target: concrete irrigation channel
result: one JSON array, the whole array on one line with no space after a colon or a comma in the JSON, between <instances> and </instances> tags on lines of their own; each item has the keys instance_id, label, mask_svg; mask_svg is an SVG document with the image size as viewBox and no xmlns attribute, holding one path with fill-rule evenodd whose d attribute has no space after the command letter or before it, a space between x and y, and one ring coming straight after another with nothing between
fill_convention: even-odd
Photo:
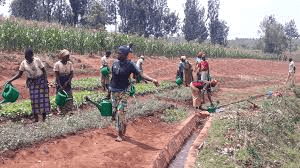
<instances>
[{"instance_id":1,"label":"concrete irrigation channel","mask_svg":"<svg viewBox=\"0 0 300 168\"><path fill-rule=\"evenodd\" d=\"M209 112L203 112L199 113L195 113L184 121L180 126L181 127L170 139L166 146L158 153L155 159L150 167L155 168L183 168L183 167L187 168L194 167L195 162L197 157L197 151L203 147L204 141L208 134L208 131L211 125L211 118Z\"/></svg>"}]
</instances>

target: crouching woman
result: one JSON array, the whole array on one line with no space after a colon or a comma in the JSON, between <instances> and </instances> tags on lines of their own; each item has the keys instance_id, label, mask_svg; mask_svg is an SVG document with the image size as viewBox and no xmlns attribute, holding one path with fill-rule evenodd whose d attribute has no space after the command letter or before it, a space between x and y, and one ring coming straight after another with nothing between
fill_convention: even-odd
<instances>
[{"instance_id":1,"label":"crouching woman","mask_svg":"<svg viewBox=\"0 0 300 168\"><path fill-rule=\"evenodd\" d=\"M203 110L202 105L203 104L205 103L204 95L206 94L209 101L210 101L212 107L213 105L211 98L211 87L215 87L217 85L218 81L217 80L207 81L203 81L199 80L197 81L191 82L190 85L192 92L193 103L193 107L195 107L197 109Z\"/></svg>"},{"instance_id":2,"label":"crouching woman","mask_svg":"<svg viewBox=\"0 0 300 168\"><path fill-rule=\"evenodd\" d=\"M29 89L31 102L32 110L34 117L36 123L39 119L38 115L42 113L43 121L45 121L46 117L50 110L49 94L49 90L47 76L44 66L41 60L37 57L33 57L33 52L31 48L27 48L25 52L25 60L22 61L20 65L18 73L11 79L7 81L9 83L21 77L24 71L25 73L26 71L27 77L26 85Z\"/></svg>"}]
</instances>

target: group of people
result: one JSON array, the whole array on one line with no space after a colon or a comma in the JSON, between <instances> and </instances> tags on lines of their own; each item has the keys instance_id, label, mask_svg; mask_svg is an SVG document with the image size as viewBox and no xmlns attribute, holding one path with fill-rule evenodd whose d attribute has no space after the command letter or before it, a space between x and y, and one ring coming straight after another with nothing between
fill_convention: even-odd
<instances>
[{"instance_id":1,"label":"group of people","mask_svg":"<svg viewBox=\"0 0 300 168\"><path fill-rule=\"evenodd\" d=\"M31 102L32 110L35 122L38 122L39 118L39 115L42 115L42 120L45 121L46 117L50 111L49 88L48 78L46 70L44 65L38 57L34 57L33 51L30 47L25 50L25 60L22 61L19 67L19 70L17 74L5 83L11 83L22 76L25 71L27 78L26 85L29 90ZM71 81L73 77L73 71L74 71L72 63L69 60L70 55L69 51L64 49L60 51L59 58L60 60L55 63L53 70L55 73L56 78L57 92L61 90L65 90L68 94L70 98L72 98L72 94L71 85ZM72 108L73 102L72 104L72 100L67 102L66 108ZM65 112L69 109L58 109Z\"/></svg>"},{"instance_id":2,"label":"group of people","mask_svg":"<svg viewBox=\"0 0 300 168\"><path fill-rule=\"evenodd\" d=\"M193 69L191 63L187 60L186 56L181 56L180 58L180 62L178 68L176 77L181 79L182 80L184 85L186 86L190 86L190 87L192 91L193 102L193 106L194 108L203 110L202 106L205 102L204 95L206 94L211 104L212 107L213 105L211 98L211 87L215 87L219 81L215 80L211 80L210 78L208 61L206 59L206 54L202 52L198 52L196 59L196 63L194 71L196 74L196 80L194 80L193 75Z\"/></svg>"}]
</instances>

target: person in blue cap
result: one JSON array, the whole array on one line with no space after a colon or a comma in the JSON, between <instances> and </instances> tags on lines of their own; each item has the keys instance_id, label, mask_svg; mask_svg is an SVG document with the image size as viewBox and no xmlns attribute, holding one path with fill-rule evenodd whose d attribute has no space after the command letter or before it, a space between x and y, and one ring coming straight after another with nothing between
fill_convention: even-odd
<instances>
[{"instance_id":1,"label":"person in blue cap","mask_svg":"<svg viewBox=\"0 0 300 168\"><path fill-rule=\"evenodd\" d=\"M136 64L131 61L127 59L128 53L131 52L131 48L127 45L124 45L119 47L118 52L118 60L113 63L112 68L112 78L110 84L109 89L111 93L111 97L113 109L112 114L112 120L116 120L116 127L118 134L116 141L121 142L124 138L126 130L126 126L125 109L127 106L127 100L130 94L129 91L130 81L129 83L129 78L131 74L132 73L136 75L141 75L145 80L153 82L156 86L160 86L157 80L153 79L142 73L136 65Z\"/></svg>"}]
</instances>

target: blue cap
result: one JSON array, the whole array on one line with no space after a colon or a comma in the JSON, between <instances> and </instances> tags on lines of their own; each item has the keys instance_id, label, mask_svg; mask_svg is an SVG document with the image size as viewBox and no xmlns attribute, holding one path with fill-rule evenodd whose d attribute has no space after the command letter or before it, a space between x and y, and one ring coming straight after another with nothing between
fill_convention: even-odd
<instances>
[{"instance_id":1,"label":"blue cap","mask_svg":"<svg viewBox=\"0 0 300 168\"><path fill-rule=\"evenodd\" d=\"M131 48L127 45L122 45L124 46L120 46L118 50L119 50L119 52L127 56L130 51L131 53Z\"/></svg>"}]
</instances>

